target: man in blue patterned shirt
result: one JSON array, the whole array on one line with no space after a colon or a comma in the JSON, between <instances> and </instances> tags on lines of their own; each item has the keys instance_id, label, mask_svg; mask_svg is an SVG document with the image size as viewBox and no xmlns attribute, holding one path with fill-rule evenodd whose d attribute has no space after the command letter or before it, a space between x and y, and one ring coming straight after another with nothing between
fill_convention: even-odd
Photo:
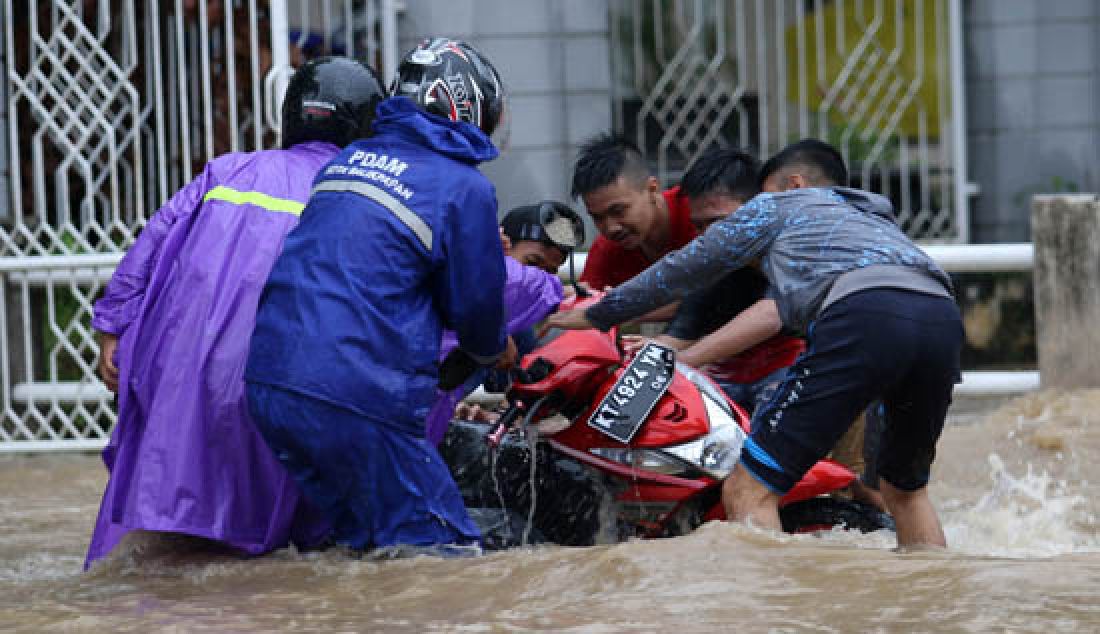
<instances>
[{"instance_id":1,"label":"man in blue patterned shirt","mask_svg":"<svg viewBox=\"0 0 1100 634\"><path fill-rule=\"evenodd\" d=\"M847 180L844 162L834 148L818 140L803 140L784 149L765 164L760 175L764 192L683 248L667 256L584 311L561 313L549 320L554 327L607 329L707 286L736 269L757 261L770 283L784 326L806 335L808 346L772 399L754 413L753 430L737 466L722 488L728 518L779 530L778 502L816 461L825 456L869 402L881 398L888 413L880 451L879 473L887 506L896 519L899 547L947 545L936 511L927 496L930 468L959 371L959 352L964 334L948 276L898 228L888 199L856 188L822 186Z\"/></svg>"}]
</instances>

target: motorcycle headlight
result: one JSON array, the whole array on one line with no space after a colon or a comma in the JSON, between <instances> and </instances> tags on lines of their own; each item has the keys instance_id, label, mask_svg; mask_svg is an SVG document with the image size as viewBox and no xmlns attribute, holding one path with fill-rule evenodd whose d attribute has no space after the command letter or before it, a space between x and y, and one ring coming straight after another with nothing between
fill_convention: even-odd
<instances>
[{"instance_id":1,"label":"motorcycle headlight","mask_svg":"<svg viewBox=\"0 0 1100 634\"><path fill-rule=\"evenodd\" d=\"M718 400L708 391L702 391L701 395L709 418L710 430L707 435L687 443L662 448L661 451L671 455L695 467L716 479L723 479L729 475L738 461L746 435L734 417L732 411L723 400Z\"/></svg>"},{"instance_id":2,"label":"motorcycle headlight","mask_svg":"<svg viewBox=\"0 0 1100 634\"><path fill-rule=\"evenodd\" d=\"M669 455L657 449L611 448L596 447L588 450L593 454L635 469L675 476L687 475L691 468L675 455Z\"/></svg>"}]
</instances>

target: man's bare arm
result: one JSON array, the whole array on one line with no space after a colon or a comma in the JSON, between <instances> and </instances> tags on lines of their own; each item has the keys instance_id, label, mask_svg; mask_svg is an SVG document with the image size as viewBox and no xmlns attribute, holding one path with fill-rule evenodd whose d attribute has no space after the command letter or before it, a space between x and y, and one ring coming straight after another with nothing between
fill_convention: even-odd
<instances>
[{"instance_id":1,"label":"man's bare arm","mask_svg":"<svg viewBox=\"0 0 1100 634\"><path fill-rule=\"evenodd\" d=\"M670 336L666 334L662 334L652 338L639 335L625 335L621 338L621 342L624 352L630 353L634 353L641 349L646 343L651 341L662 344L675 350L683 350L687 348L695 342L695 340L682 339Z\"/></svg>"},{"instance_id":2,"label":"man's bare arm","mask_svg":"<svg viewBox=\"0 0 1100 634\"><path fill-rule=\"evenodd\" d=\"M659 308L628 322L629 323L664 322L671 321L675 316L680 305L680 301L677 301Z\"/></svg>"},{"instance_id":3,"label":"man's bare arm","mask_svg":"<svg viewBox=\"0 0 1100 634\"><path fill-rule=\"evenodd\" d=\"M677 359L694 367L724 361L776 335L781 331L782 325L776 302L771 299L762 299L743 311L722 327L699 340L689 347L677 353Z\"/></svg>"}]
</instances>

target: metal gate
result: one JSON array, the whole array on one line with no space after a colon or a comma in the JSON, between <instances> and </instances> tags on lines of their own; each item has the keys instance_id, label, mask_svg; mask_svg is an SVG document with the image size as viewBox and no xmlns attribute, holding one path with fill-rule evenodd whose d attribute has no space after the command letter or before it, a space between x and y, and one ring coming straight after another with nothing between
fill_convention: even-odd
<instances>
[{"instance_id":1,"label":"metal gate","mask_svg":"<svg viewBox=\"0 0 1100 634\"><path fill-rule=\"evenodd\" d=\"M968 224L959 0L611 0L611 32L614 114L616 130L637 139L666 183L675 181L692 160L711 146L740 145L766 157L792 141L810 136L836 144L850 166L853 185L883 193L894 202L900 222L910 235L926 241L966 242Z\"/></svg>"},{"instance_id":2,"label":"metal gate","mask_svg":"<svg viewBox=\"0 0 1100 634\"><path fill-rule=\"evenodd\" d=\"M210 159L222 153L274 147L278 141L278 107L292 66L311 56L329 53L366 57L388 77L396 61L396 10L394 0L4 0L0 122L0 268L0 450L81 449L103 447L115 420L110 394L94 376L98 350L90 325L93 302L147 218Z\"/></svg>"}]
</instances>

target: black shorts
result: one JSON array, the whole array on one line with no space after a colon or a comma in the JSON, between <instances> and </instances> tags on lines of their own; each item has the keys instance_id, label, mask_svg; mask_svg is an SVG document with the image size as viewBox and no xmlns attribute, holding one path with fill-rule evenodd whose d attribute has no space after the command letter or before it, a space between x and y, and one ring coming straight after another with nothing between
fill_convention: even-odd
<instances>
[{"instance_id":1,"label":"black shorts","mask_svg":"<svg viewBox=\"0 0 1100 634\"><path fill-rule=\"evenodd\" d=\"M813 464L824 457L872 400L882 399L886 414L878 464L880 477L901 490L916 490L926 486L955 383L960 380L959 355L964 336L959 310L952 299L894 289L870 289L847 296L827 308L809 327L807 349L771 399L755 412L752 432L740 459L749 472L772 491L782 494L790 490Z\"/></svg>"}]
</instances>

